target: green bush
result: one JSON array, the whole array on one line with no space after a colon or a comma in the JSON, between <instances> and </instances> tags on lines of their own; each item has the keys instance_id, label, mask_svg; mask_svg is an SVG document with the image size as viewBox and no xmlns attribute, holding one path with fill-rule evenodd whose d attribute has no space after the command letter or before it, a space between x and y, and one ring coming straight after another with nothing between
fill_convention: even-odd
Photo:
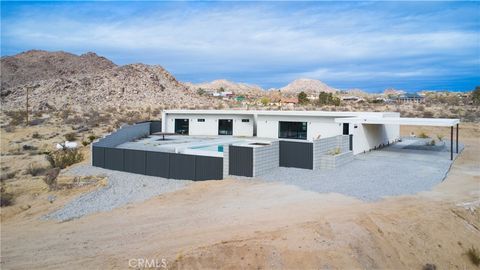
<instances>
[{"instance_id":1,"label":"green bush","mask_svg":"<svg viewBox=\"0 0 480 270\"><path fill-rule=\"evenodd\" d=\"M75 141L76 139L76 134L72 132L73 133L69 133L65 134L65 139L68 141Z\"/></svg>"},{"instance_id":2,"label":"green bush","mask_svg":"<svg viewBox=\"0 0 480 270\"><path fill-rule=\"evenodd\" d=\"M84 156L83 155L79 150L75 148L76 149L63 149L48 153L50 163L51 163L52 167L57 167L63 169L69 166L79 162L83 160Z\"/></svg>"},{"instance_id":3,"label":"green bush","mask_svg":"<svg viewBox=\"0 0 480 270\"><path fill-rule=\"evenodd\" d=\"M96 136L95 135L91 135L89 136L88 137L89 141L92 142L96 139Z\"/></svg>"}]
</instances>

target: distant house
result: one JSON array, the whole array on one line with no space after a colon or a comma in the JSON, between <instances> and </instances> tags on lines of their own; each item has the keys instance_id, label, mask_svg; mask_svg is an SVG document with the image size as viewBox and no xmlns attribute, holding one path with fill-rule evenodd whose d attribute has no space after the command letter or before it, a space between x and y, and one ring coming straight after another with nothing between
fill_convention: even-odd
<instances>
[{"instance_id":1,"label":"distant house","mask_svg":"<svg viewBox=\"0 0 480 270\"><path fill-rule=\"evenodd\" d=\"M293 97L291 98L283 98L281 99L281 103L286 104L298 104L298 98Z\"/></svg>"},{"instance_id":2,"label":"distant house","mask_svg":"<svg viewBox=\"0 0 480 270\"><path fill-rule=\"evenodd\" d=\"M416 93L405 93L407 94L403 94L397 97L397 102L404 103L419 103L423 102L425 98L424 97L419 95Z\"/></svg>"},{"instance_id":3,"label":"distant house","mask_svg":"<svg viewBox=\"0 0 480 270\"><path fill-rule=\"evenodd\" d=\"M360 97L356 96L345 96L341 97L341 100L344 101L348 101L357 102L364 101L364 99Z\"/></svg>"}]
</instances>

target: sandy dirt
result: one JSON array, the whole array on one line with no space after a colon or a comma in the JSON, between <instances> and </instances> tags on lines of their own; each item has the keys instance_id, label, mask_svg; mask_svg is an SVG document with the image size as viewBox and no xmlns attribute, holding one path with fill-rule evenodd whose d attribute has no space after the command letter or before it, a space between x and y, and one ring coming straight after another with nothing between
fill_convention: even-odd
<instances>
[{"instance_id":1,"label":"sandy dirt","mask_svg":"<svg viewBox=\"0 0 480 270\"><path fill-rule=\"evenodd\" d=\"M446 180L430 191L411 196L391 197L375 203L367 203L338 194L321 194L278 183L264 183L240 180L209 181L196 183L183 190L153 198L147 201L65 222L41 221L40 216L56 209L75 196L94 187L54 192L59 198L52 205L46 198L50 193L44 193L29 200L30 208L22 209L22 201L14 206L2 208L1 237L1 269L128 268L130 259L166 259L168 269L216 268L229 269L247 268L288 269L320 268L333 269L373 268L390 269L420 269L427 263L436 265L438 269L476 269L465 254L472 245L480 250L480 140L479 125L464 125L461 130L461 140L467 147L454 163ZM421 132L417 127L402 128L402 133ZM448 129L423 129L433 134L444 132ZM470 203L477 207L475 211L469 210L463 203ZM16 209L14 214L6 215L11 209Z\"/></svg>"}]
</instances>

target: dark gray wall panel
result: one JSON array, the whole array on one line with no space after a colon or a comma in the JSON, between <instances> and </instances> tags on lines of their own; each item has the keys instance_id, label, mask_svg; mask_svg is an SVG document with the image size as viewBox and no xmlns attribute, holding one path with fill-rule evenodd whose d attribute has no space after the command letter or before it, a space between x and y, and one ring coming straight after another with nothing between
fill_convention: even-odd
<instances>
[{"instance_id":1,"label":"dark gray wall panel","mask_svg":"<svg viewBox=\"0 0 480 270\"><path fill-rule=\"evenodd\" d=\"M124 149L124 171L128 172L141 174L145 174L146 160L146 152L144 151L136 150Z\"/></svg>"},{"instance_id":2,"label":"dark gray wall panel","mask_svg":"<svg viewBox=\"0 0 480 270\"><path fill-rule=\"evenodd\" d=\"M102 147L100 147L92 146L92 165L98 167L104 167L105 165L105 161L104 157L105 153L105 149Z\"/></svg>"},{"instance_id":3,"label":"dark gray wall panel","mask_svg":"<svg viewBox=\"0 0 480 270\"><path fill-rule=\"evenodd\" d=\"M150 134L157 132L161 132L162 126L162 122L160 121L151 121L150 124Z\"/></svg>"},{"instance_id":4,"label":"dark gray wall panel","mask_svg":"<svg viewBox=\"0 0 480 270\"><path fill-rule=\"evenodd\" d=\"M230 145L229 148L229 174L232 175L242 176L253 177L253 148L247 147L234 146Z\"/></svg>"},{"instance_id":5,"label":"dark gray wall panel","mask_svg":"<svg viewBox=\"0 0 480 270\"><path fill-rule=\"evenodd\" d=\"M123 149L111 148L106 147L105 150L105 168L115 170L123 171L124 169L124 160Z\"/></svg>"},{"instance_id":6,"label":"dark gray wall panel","mask_svg":"<svg viewBox=\"0 0 480 270\"><path fill-rule=\"evenodd\" d=\"M158 152L152 152L148 151L150 152L146 152L146 170L145 174L148 175L162 177L166 178L170 178L169 171L169 157L170 153Z\"/></svg>"},{"instance_id":7,"label":"dark gray wall panel","mask_svg":"<svg viewBox=\"0 0 480 270\"><path fill-rule=\"evenodd\" d=\"M127 125L123 126L119 129L96 142L93 143L94 146L110 147L114 147L125 142L134 140L135 139L140 138L144 136L148 136L150 133L150 122L146 122L144 123L140 123L132 125Z\"/></svg>"},{"instance_id":8,"label":"dark gray wall panel","mask_svg":"<svg viewBox=\"0 0 480 270\"><path fill-rule=\"evenodd\" d=\"M219 157L197 156L195 158L195 180L204 180L223 179L223 158Z\"/></svg>"},{"instance_id":9,"label":"dark gray wall panel","mask_svg":"<svg viewBox=\"0 0 480 270\"><path fill-rule=\"evenodd\" d=\"M313 143L305 142L280 141L280 167L291 167L309 169L313 169Z\"/></svg>"},{"instance_id":10,"label":"dark gray wall panel","mask_svg":"<svg viewBox=\"0 0 480 270\"><path fill-rule=\"evenodd\" d=\"M195 180L195 155L174 154L170 154L170 159L169 163L170 171L169 169L170 178L177 179Z\"/></svg>"}]
</instances>

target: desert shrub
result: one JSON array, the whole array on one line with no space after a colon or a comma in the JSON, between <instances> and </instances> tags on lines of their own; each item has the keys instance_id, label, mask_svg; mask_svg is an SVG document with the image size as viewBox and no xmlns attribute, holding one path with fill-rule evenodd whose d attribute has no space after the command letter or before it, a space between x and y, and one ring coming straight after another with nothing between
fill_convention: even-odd
<instances>
[{"instance_id":1,"label":"desert shrub","mask_svg":"<svg viewBox=\"0 0 480 270\"><path fill-rule=\"evenodd\" d=\"M49 169L45 174L44 179L43 177L44 182L48 185L51 190L55 189L57 186L57 179L58 175L60 172L60 168L51 168L53 169Z\"/></svg>"},{"instance_id":2,"label":"desert shrub","mask_svg":"<svg viewBox=\"0 0 480 270\"><path fill-rule=\"evenodd\" d=\"M444 135L438 134L437 133L437 137L439 141L443 141L444 137Z\"/></svg>"},{"instance_id":3,"label":"desert shrub","mask_svg":"<svg viewBox=\"0 0 480 270\"><path fill-rule=\"evenodd\" d=\"M429 263L425 264L422 268L422 270L436 270L437 268L435 264L432 264Z\"/></svg>"},{"instance_id":4,"label":"desert shrub","mask_svg":"<svg viewBox=\"0 0 480 270\"><path fill-rule=\"evenodd\" d=\"M10 125L6 125L8 126L4 126L4 128L5 132L10 133L14 132L15 131L15 127Z\"/></svg>"},{"instance_id":5,"label":"desert shrub","mask_svg":"<svg viewBox=\"0 0 480 270\"><path fill-rule=\"evenodd\" d=\"M11 172L5 173L7 172L2 172L0 175L0 181L3 181L14 178L16 174L16 172Z\"/></svg>"},{"instance_id":6,"label":"desert shrub","mask_svg":"<svg viewBox=\"0 0 480 270\"><path fill-rule=\"evenodd\" d=\"M32 135L32 138L36 139L40 139L41 137L38 132L34 132Z\"/></svg>"},{"instance_id":7,"label":"desert shrub","mask_svg":"<svg viewBox=\"0 0 480 270\"><path fill-rule=\"evenodd\" d=\"M14 204L14 196L12 194L4 192L1 192L0 195L0 206L2 207L9 206Z\"/></svg>"},{"instance_id":8,"label":"desert shrub","mask_svg":"<svg viewBox=\"0 0 480 270\"><path fill-rule=\"evenodd\" d=\"M85 146L89 145L91 143L87 141L82 141L82 145Z\"/></svg>"},{"instance_id":9,"label":"desert shrub","mask_svg":"<svg viewBox=\"0 0 480 270\"><path fill-rule=\"evenodd\" d=\"M64 118L64 123L70 125L78 125L84 123L84 119L81 117L77 115L72 116L74 117L69 117L65 119Z\"/></svg>"},{"instance_id":10,"label":"desert shrub","mask_svg":"<svg viewBox=\"0 0 480 270\"><path fill-rule=\"evenodd\" d=\"M480 254L479 252L476 248L472 246L467 252L467 255L470 260L474 265L479 266L480 264Z\"/></svg>"},{"instance_id":11,"label":"desert shrub","mask_svg":"<svg viewBox=\"0 0 480 270\"><path fill-rule=\"evenodd\" d=\"M418 136L420 138L429 138L429 137L425 132L421 132Z\"/></svg>"},{"instance_id":12,"label":"desert shrub","mask_svg":"<svg viewBox=\"0 0 480 270\"><path fill-rule=\"evenodd\" d=\"M429 111L424 111L423 113L423 117L426 118L432 118L434 116L433 112Z\"/></svg>"},{"instance_id":13,"label":"desert shrub","mask_svg":"<svg viewBox=\"0 0 480 270\"><path fill-rule=\"evenodd\" d=\"M68 141L75 141L76 139L76 134L72 132L73 133L69 133L65 134L65 139Z\"/></svg>"},{"instance_id":14,"label":"desert shrub","mask_svg":"<svg viewBox=\"0 0 480 270\"><path fill-rule=\"evenodd\" d=\"M27 173L33 176L37 176L42 174L43 172L44 174L45 169L41 167L39 167L33 164L30 164L26 171L27 171Z\"/></svg>"},{"instance_id":15,"label":"desert shrub","mask_svg":"<svg viewBox=\"0 0 480 270\"><path fill-rule=\"evenodd\" d=\"M26 120L26 111L20 110L13 110L11 111L6 111L4 112L10 119L9 125L11 125L15 126L25 122Z\"/></svg>"},{"instance_id":16,"label":"desert shrub","mask_svg":"<svg viewBox=\"0 0 480 270\"><path fill-rule=\"evenodd\" d=\"M426 143L427 146L435 146L436 145L436 141L435 140L431 140L431 141Z\"/></svg>"},{"instance_id":17,"label":"desert shrub","mask_svg":"<svg viewBox=\"0 0 480 270\"><path fill-rule=\"evenodd\" d=\"M338 146L337 148L333 149L328 152L328 154L332 155L336 155L340 154L341 150Z\"/></svg>"},{"instance_id":18,"label":"desert shrub","mask_svg":"<svg viewBox=\"0 0 480 270\"><path fill-rule=\"evenodd\" d=\"M89 135L88 138L90 142L93 142L96 138L96 136L94 135Z\"/></svg>"},{"instance_id":19,"label":"desert shrub","mask_svg":"<svg viewBox=\"0 0 480 270\"><path fill-rule=\"evenodd\" d=\"M48 159L52 166L53 167L57 167L63 169L69 166L79 162L83 160L84 156L83 155L79 150L75 148L76 149L63 149L51 152L48 153Z\"/></svg>"},{"instance_id":20,"label":"desert shrub","mask_svg":"<svg viewBox=\"0 0 480 270\"><path fill-rule=\"evenodd\" d=\"M419 111L424 111L425 109L425 107L424 106L420 104L421 105L418 105L416 109Z\"/></svg>"}]
</instances>

